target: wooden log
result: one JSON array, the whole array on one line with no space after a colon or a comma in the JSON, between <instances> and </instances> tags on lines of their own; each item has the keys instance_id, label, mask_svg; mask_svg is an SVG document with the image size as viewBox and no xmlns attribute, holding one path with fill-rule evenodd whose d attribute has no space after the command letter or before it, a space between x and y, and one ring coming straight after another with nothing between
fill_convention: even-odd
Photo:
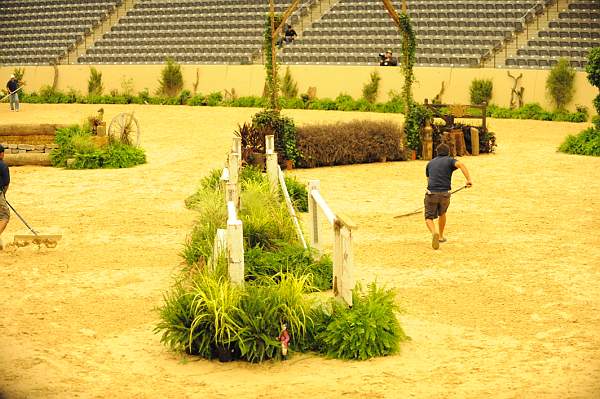
<instances>
[{"instance_id":1,"label":"wooden log","mask_svg":"<svg viewBox=\"0 0 600 399\"><path fill-rule=\"evenodd\" d=\"M49 153L26 153L10 154L6 153L4 157L5 163L10 166L23 166L28 165L47 166L51 166L50 155Z\"/></svg>"},{"instance_id":2,"label":"wooden log","mask_svg":"<svg viewBox=\"0 0 600 399\"><path fill-rule=\"evenodd\" d=\"M67 127L70 125L58 124L5 124L0 126L0 136L17 136L40 135L49 135L54 136L57 128L62 128Z\"/></svg>"},{"instance_id":3,"label":"wooden log","mask_svg":"<svg viewBox=\"0 0 600 399\"><path fill-rule=\"evenodd\" d=\"M453 132L444 132L442 135L442 143L447 144L449 148L449 155L453 157L456 156L456 142L452 133Z\"/></svg>"},{"instance_id":4,"label":"wooden log","mask_svg":"<svg viewBox=\"0 0 600 399\"><path fill-rule=\"evenodd\" d=\"M464 139L464 135L461 129L456 129L451 131L455 144L455 155L460 156L468 155L468 153L466 149L466 144Z\"/></svg>"},{"instance_id":5,"label":"wooden log","mask_svg":"<svg viewBox=\"0 0 600 399\"><path fill-rule=\"evenodd\" d=\"M9 135L0 136L0 143L3 144L45 144L54 143L55 137L54 135L29 135L25 136Z\"/></svg>"},{"instance_id":6,"label":"wooden log","mask_svg":"<svg viewBox=\"0 0 600 399\"><path fill-rule=\"evenodd\" d=\"M472 127L470 130L471 136L471 152L473 156L479 155L479 130L475 128Z\"/></svg>"}]
</instances>

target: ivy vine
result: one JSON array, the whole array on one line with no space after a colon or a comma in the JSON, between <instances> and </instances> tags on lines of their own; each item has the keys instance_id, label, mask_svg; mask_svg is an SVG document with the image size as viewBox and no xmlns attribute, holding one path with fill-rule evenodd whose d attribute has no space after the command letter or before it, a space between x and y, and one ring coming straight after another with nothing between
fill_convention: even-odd
<instances>
[{"instance_id":1,"label":"ivy vine","mask_svg":"<svg viewBox=\"0 0 600 399\"><path fill-rule=\"evenodd\" d=\"M277 59L273 64L273 42L271 20L271 14L266 14L265 23L263 47L263 52L265 56L264 62L266 74L266 88L268 100L268 110L278 110L278 96L279 88ZM282 19L280 14L275 14L274 19L274 26L276 30Z\"/></svg>"}]
</instances>

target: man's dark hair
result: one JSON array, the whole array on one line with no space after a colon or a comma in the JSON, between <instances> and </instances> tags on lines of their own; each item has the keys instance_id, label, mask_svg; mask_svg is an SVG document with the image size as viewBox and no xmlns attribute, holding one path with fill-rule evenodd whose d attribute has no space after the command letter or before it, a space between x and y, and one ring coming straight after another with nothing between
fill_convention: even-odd
<instances>
[{"instance_id":1,"label":"man's dark hair","mask_svg":"<svg viewBox=\"0 0 600 399\"><path fill-rule=\"evenodd\" d=\"M450 151L448 144L442 143L436 147L436 150L437 156L448 156Z\"/></svg>"}]
</instances>

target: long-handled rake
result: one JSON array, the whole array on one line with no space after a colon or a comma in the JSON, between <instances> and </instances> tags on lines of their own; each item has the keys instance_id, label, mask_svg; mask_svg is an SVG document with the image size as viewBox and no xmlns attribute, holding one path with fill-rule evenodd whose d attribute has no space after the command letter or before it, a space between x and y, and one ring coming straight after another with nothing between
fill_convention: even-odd
<instances>
[{"instance_id":1,"label":"long-handled rake","mask_svg":"<svg viewBox=\"0 0 600 399\"><path fill-rule=\"evenodd\" d=\"M22 86L20 87L19 87L14 91L10 93L9 93L6 95L1 99L0 100L1 103L3 101L11 95L19 91L24 87Z\"/></svg>"},{"instance_id":2,"label":"long-handled rake","mask_svg":"<svg viewBox=\"0 0 600 399\"><path fill-rule=\"evenodd\" d=\"M394 216L394 218L400 218L409 216L417 214L421 212L424 208L424 206L422 206L414 211L404 214ZM465 185L455 190L450 192L450 194L453 194L458 192L468 187L469 186Z\"/></svg>"},{"instance_id":3,"label":"long-handled rake","mask_svg":"<svg viewBox=\"0 0 600 399\"><path fill-rule=\"evenodd\" d=\"M42 235L35 231L15 209L6 199L6 202L11 209L19 218L25 225L34 235L14 235L14 245L21 247L28 245L31 243L38 245L44 245L49 248L53 248L57 246L58 242L62 237L62 235Z\"/></svg>"}]
</instances>

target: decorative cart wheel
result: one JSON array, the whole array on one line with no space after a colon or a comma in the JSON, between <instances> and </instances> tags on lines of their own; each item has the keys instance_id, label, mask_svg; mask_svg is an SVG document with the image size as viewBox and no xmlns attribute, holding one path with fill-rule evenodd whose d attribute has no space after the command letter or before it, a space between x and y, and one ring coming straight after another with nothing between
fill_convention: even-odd
<instances>
[{"instance_id":1,"label":"decorative cart wheel","mask_svg":"<svg viewBox=\"0 0 600 399\"><path fill-rule=\"evenodd\" d=\"M110 123L107 134L110 141L118 141L122 143L137 146L140 144L140 125L133 113L120 113L113 118Z\"/></svg>"}]
</instances>

